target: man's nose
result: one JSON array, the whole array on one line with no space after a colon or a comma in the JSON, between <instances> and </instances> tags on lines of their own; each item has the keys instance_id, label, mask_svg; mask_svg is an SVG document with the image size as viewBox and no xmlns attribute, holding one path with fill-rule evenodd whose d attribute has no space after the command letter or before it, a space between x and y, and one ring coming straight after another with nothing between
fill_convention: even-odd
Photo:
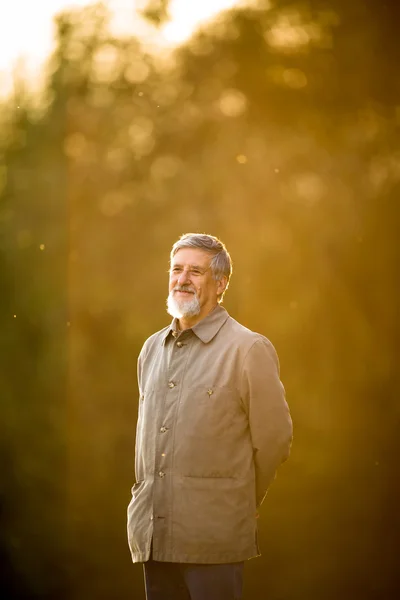
<instances>
[{"instance_id":1,"label":"man's nose","mask_svg":"<svg viewBox=\"0 0 400 600\"><path fill-rule=\"evenodd\" d=\"M183 270L180 274L178 278L178 283L179 285L183 285L189 281L190 281L190 272L187 270Z\"/></svg>"}]
</instances>

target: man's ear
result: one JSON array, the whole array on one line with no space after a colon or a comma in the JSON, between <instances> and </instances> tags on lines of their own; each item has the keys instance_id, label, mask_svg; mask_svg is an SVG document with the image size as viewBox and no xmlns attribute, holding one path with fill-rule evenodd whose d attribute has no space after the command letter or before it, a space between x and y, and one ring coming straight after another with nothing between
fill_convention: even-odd
<instances>
[{"instance_id":1,"label":"man's ear","mask_svg":"<svg viewBox=\"0 0 400 600\"><path fill-rule=\"evenodd\" d=\"M220 296L225 291L227 284L227 277L225 276L218 280L217 283L217 295Z\"/></svg>"}]
</instances>

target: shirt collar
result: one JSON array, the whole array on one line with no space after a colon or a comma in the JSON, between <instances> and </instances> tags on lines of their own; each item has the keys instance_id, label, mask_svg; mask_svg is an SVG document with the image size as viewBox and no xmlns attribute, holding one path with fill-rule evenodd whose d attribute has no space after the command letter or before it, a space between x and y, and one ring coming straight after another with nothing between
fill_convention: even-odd
<instances>
[{"instance_id":1,"label":"shirt collar","mask_svg":"<svg viewBox=\"0 0 400 600\"><path fill-rule=\"evenodd\" d=\"M203 343L208 343L212 340L229 317L228 313L221 305L217 305L209 314L195 325L192 330ZM175 317L167 329L163 338L163 344L170 334L174 335L174 332L178 331L177 320Z\"/></svg>"}]
</instances>

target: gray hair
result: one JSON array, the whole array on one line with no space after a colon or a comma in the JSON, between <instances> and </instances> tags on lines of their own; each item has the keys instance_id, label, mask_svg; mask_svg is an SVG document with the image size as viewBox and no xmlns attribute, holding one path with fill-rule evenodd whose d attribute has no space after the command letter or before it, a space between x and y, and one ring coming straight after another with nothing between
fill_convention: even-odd
<instances>
[{"instance_id":1,"label":"gray hair","mask_svg":"<svg viewBox=\"0 0 400 600\"><path fill-rule=\"evenodd\" d=\"M213 256L210 263L210 266L213 278L218 281L225 277L227 278L227 284L223 293L218 297L218 301L221 302L224 294L228 287L230 278L232 273L232 263L231 258L223 242L214 236L206 234L190 233L186 233L181 236L174 244L171 251L170 258L171 263L176 253L181 249L186 248L194 248L202 250Z\"/></svg>"}]
</instances>

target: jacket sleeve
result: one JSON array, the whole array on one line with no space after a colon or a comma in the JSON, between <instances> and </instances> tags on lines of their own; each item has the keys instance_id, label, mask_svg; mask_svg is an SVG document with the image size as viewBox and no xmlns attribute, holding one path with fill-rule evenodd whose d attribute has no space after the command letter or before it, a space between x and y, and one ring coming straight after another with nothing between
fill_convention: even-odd
<instances>
[{"instance_id":1,"label":"jacket sleeve","mask_svg":"<svg viewBox=\"0 0 400 600\"><path fill-rule=\"evenodd\" d=\"M256 480L256 504L258 508L264 499L268 488L274 478L278 466L288 458L292 440L292 422L288 406L286 401L284 388L279 377L279 364L276 352L271 343L265 338L260 337L252 346L245 357L241 380L241 394L248 417L253 449Z\"/></svg>"}]
</instances>

